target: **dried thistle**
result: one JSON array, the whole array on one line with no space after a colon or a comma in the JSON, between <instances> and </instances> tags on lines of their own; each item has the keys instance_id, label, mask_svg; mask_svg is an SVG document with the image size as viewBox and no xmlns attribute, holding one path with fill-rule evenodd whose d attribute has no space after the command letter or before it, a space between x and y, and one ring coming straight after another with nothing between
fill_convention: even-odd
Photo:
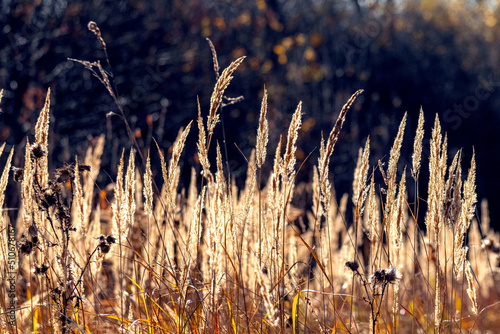
<instances>
[{"instance_id":1,"label":"dried thistle","mask_svg":"<svg viewBox=\"0 0 500 334\"><path fill-rule=\"evenodd\" d=\"M386 281L390 284L395 284L398 279L399 281L402 277L402 275L400 271L400 266L399 268L391 265L385 271L385 277Z\"/></svg>"},{"instance_id":2,"label":"dried thistle","mask_svg":"<svg viewBox=\"0 0 500 334\"><path fill-rule=\"evenodd\" d=\"M12 168L13 174L13 178L15 182L22 182L23 178L24 170L21 168L20 168L13 166Z\"/></svg>"},{"instance_id":3,"label":"dried thistle","mask_svg":"<svg viewBox=\"0 0 500 334\"><path fill-rule=\"evenodd\" d=\"M60 183L65 183L73 180L75 176L75 171L73 167L69 164L65 164L63 167L56 169L56 181Z\"/></svg>"},{"instance_id":4,"label":"dried thistle","mask_svg":"<svg viewBox=\"0 0 500 334\"><path fill-rule=\"evenodd\" d=\"M355 261L347 261L345 264L345 266L349 269L354 272L358 270L359 266L359 264Z\"/></svg>"},{"instance_id":5,"label":"dried thistle","mask_svg":"<svg viewBox=\"0 0 500 334\"><path fill-rule=\"evenodd\" d=\"M377 269L369 278L369 283L375 285L394 284L403 277L400 271L400 267L396 267L392 265L391 264L388 268L384 269Z\"/></svg>"},{"instance_id":6,"label":"dried thistle","mask_svg":"<svg viewBox=\"0 0 500 334\"><path fill-rule=\"evenodd\" d=\"M36 160L43 158L47 153L46 146L42 145L38 143L35 143L30 146L31 156Z\"/></svg>"},{"instance_id":7,"label":"dried thistle","mask_svg":"<svg viewBox=\"0 0 500 334\"><path fill-rule=\"evenodd\" d=\"M48 264L43 264L41 265L35 265L33 271L35 275L41 275L46 273L49 268L50 268Z\"/></svg>"},{"instance_id":8,"label":"dried thistle","mask_svg":"<svg viewBox=\"0 0 500 334\"><path fill-rule=\"evenodd\" d=\"M21 240L18 243L18 248L20 252L26 255L30 255L33 250L35 246L35 245L32 241L28 240L24 235Z\"/></svg>"},{"instance_id":9,"label":"dried thistle","mask_svg":"<svg viewBox=\"0 0 500 334\"><path fill-rule=\"evenodd\" d=\"M98 248L100 252L105 254L109 252L112 244L116 243L116 238L115 238L111 235L101 235L98 237L99 241Z\"/></svg>"},{"instance_id":10,"label":"dried thistle","mask_svg":"<svg viewBox=\"0 0 500 334\"><path fill-rule=\"evenodd\" d=\"M54 206L58 204L58 190L48 188L43 194L43 196L40 204L46 209L47 209ZM55 187L54 187L54 188L58 189Z\"/></svg>"}]
</instances>

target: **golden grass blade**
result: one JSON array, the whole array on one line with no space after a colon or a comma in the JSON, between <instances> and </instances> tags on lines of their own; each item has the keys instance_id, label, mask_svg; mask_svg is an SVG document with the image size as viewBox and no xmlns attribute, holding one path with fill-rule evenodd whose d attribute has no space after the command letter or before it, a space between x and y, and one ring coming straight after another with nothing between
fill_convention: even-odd
<instances>
[{"instance_id":1,"label":"golden grass blade","mask_svg":"<svg viewBox=\"0 0 500 334\"><path fill-rule=\"evenodd\" d=\"M77 214L76 220L73 221L77 223L74 225L78 227L85 236L87 226L84 225L84 210L83 193L83 189L80 180L80 175L78 158L75 156L74 179L73 181L74 185L74 206L75 204Z\"/></svg>"},{"instance_id":2,"label":"golden grass blade","mask_svg":"<svg viewBox=\"0 0 500 334\"><path fill-rule=\"evenodd\" d=\"M391 227L392 237L394 244L394 248L398 251L402 249L403 243L403 235L404 215L403 213L406 208L406 167L405 167L399 184L399 188L397 197L396 202L396 210L394 216L395 219L392 220L393 226Z\"/></svg>"},{"instance_id":3,"label":"golden grass blade","mask_svg":"<svg viewBox=\"0 0 500 334\"><path fill-rule=\"evenodd\" d=\"M111 315L107 315L108 318L118 320L118 321L126 323L130 325L131 324L133 323L129 320L125 318L118 316Z\"/></svg>"},{"instance_id":4,"label":"golden grass blade","mask_svg":"<svg viewBox=\"0 0 500 334\"><path fill-rule=\"evenodd\" d=\"M96 22L90 20L87 26L88 30L95 34L96 37L100 43L103 49L106 50L106 44L103 38L102 37L101 32L98 26L97 26Z\"/></svg>"},{"instance_id":5,"label":"golden grass blade","mask_svg":"<svg viewBox=\"0 0 500 334\"><path fill-rule=\"evenodd\" d=\"M170 203L173 208L175 208L175 200L174 195L176 192L177 182L174 180L178 180L175 176L175 172L179 162L182 151L185 145L185 142L190 131L192 120L188 125L184 131L180 132L173 146L172 155L169 164L168 175L168 179L165 180L167 187L167 193L168 197L167 199L167 203ZM163 170L163 165L164 161L162 156L162 172Z\"/></svg>"},{"instance_id":6,"label":"golden grass blade","mask_svg":"<svg viewBox=\"0 0 500 334\"><path fill-rule=\"evenodd\" d=\"M145 200L144 203L144 211L148 218L151 218L153 211L153 198L152 179L152 175L150 157L150 153L148 150L148 153L145 172L144 177L144 183L143 192Z\"/></svg>"},{"instance_id":7,"label":"golden grass blade","mask_svg":"<svg viewBox=\"0 0 500 334\"><path fill-rule=\"evenodd\" d=\"M11 164L14 151L14 148L12 148L3 171L2 175L0 179L0 211L3 207L5 196L5 191L8 183L8 179L9 173L11 169ZM0 214L0 220L2 220L4 216ZM3 224L2 223L2 228L4 228Z\"/></svg>"},{"instance_id":8,"label":"golden grass blade","mask_svg":"<svg viewBox=\"0 0 500 334\"><path fill-rule=\"evenodd\" d=\"M420 171L420 165L422 149L422 145L424 134L424 116L422 108L420 110L417 129L414 141L412 160L412 171L411 169L412 176L415 180L417 179Z\"/></svg>"},{"instance_id":9,"label":"golden grass blade","mask_svg":"<svg viewBox=\"0 0 500 334\"><path fill-rule=\"evenodd\" d=\"M37 143L46 147L48 143L49 123L50 97L51 91L49 87L48 89L44 106L41 111L36 123L35 130L35 137Z\"/></svg>"},{"instance_id":10,"label":"golden grass blade","mask_svg":"<svg viewBox=\"0 0 500 334\"><path fill-rule=\"evenodd\" d=\"M159 147L159 146L155 139L155 143L157 147L159 155L160 155L160 161L163 179L164 183L163 184L161 196L163 197L167 196L167 198L170 198L167 193L169 190L168 183L169 185L169 180L167 167L164 156L162 152Z\"/></svg>"},{"instance_id":11,"label":"golden grass blade","mask_svg":"<svg viewBox=\"0 0 500 334\"><path fill-rule=\"evenodd\" d=\"M259 121L259 125L257 133L256 158L256 163L258 168L261 168L266 158L267 153L267 149L266 149L268 141L269 131L267 118L267 99L268 97L266 88L264 87L260 116Z\"/></svg>"},{"instance_id":12,"label":"golden grass blade","mask_svg":"<svg viewBox=\"0 0 500 334\"><path fill-rule=\"evenodd\" d=\"M238 334L235 320L232 314L232 310L230 300L226 295L226 299L230 315L231 323L233 330L234 334Z\"/></svg>"},{"instance_id":13,"label":"golden grass blade","mask_svg":"<svg viewBox=\"0 0 500 334\"><path fill-rule=\"evenodd\" d=\"M396 138L390 152L390 155L387 172L387 195L386 200L385 213L384 217L386 222L388 222L392 213L392 209L394 204L396 193L397 186L396 181L397 169L397 165L400 157L404 131L406 125L407 113L405 113L403 118L400 124Z\"/></svg>"},{"instance_id":14,"label":"golden grass blade","mask_svg":"<svg viewBox=\"0 0 500 334\"><path fill-rule=\"evenodd\" d=\"M198 113L198 117L197 121L199 132L198 142L197 145L200 164L201 164L207 177L210 170L210 164L208 159L207 144L207 140L206 135L205 128L201 114L201 109L199 100L197 97Z\"/></svg>"},{"instance_id":15,"label":"golden grass blade","mask_svg":"<svg viewBox=\"0 0 500 334\"><path fill-rule=\"evenodd\" d=\"M135 200L135 181L136 183L135 174L135 153L134 149L131 149L129 157L129 161L125 178L125 207L123 208L125 211L124 217L125 215L127 218L127 231L131 227L134 221L134 216L136 207Z\"/></svg>"},{"instance_id":16,"label":"golden grass blade","mask_svg":"<svg viewBox=\"0 0 500 334\"><path fill-rule=\"evenodd\" d=\"M366 183L368 175L369 166L370 144L370 138L368 137L366 141L365 146L363 150L360 149L360 153L358 159L357 167L354 174L353 191L353 203L359 212L358 214L361 218L363 206L366 198L368 188L366 187Z\"/></svg>"},{"instance_id":17,"label":"golden grass blade","mask_svg":"<svg viewBox=\"0 0 500 334\"><path fill-rule=\"evenodd\" d=\"M48 145L49 125L50 118L49 114L50 108L50 94L51 92L49 87L47 94L44 106L41 111L36 123L35 130L35 134L36 144L40 145L41 148L44 152L43 156L39 159L39 163L40 173L37 173L38 182L39 182L43 189L47 186L49 176L48 167L47 149Z\"/></svg>"},{"instance_id":18,"label":"golden grass blade","mask_svg":"<svg viewBox=\"0 0 500 334\"><path fill-rule=\"evenodd\" d=\"M121 243L123 243L125 239L125 231L126 221L125 223L126 216L123 215L124 210L121 209L124 207L123 173L124 161L124 150L123 150L118 167L114 193L114 201L111 206L113 215L112 218L112 232L115 238Z\"/></svg>"},{"instance_id":19,"label":"golden grass blade","mask_svg":"<svg viewBox=\"0 0 500 334\"><path fill-rule=\"evenodd\" d=\"M34 176L33 177L33 172L34 174L31 158L30 147L29 140L27 139L25 151L25 164L23 172L23 179L21 183L21 189L22 211L23 221L25 230L28 230L31 225L32 221L33 205L33 189L32 185Z\"/></svg>"},{"instance_id":20,"label":"golden grass blade","mask_svg":"<svg viewBox=\"0 0 500 334\"><path fill-rule=\"evenodd\" d=\"M149 325L151 324L149 316L148 309L145 297L146 292L143 289L137 282L127 275L125 275L140 291L141 299L143 303L145 313L147 318L146 318L148 325L148 333L152 333L152 327Z\"/></svg>"},{"instance_id":21,"label":"golden grass blade","mask_svg":"<svg viewBox=\"0 0 500 334\"><path fill-rule=\"evenodd\" d=\"M301 123L302 102L299 103L293 115L289 128L285 153L283 157L284 174L285 178L285 183L289 180L292 175L293 174L296 160L295 153L297 148L296 143L298 136L298 130L300 129Z\"/></svg>"},{"instance_id":22,"label":"golden grass blade","mask_svg":"<svg viewBox=\"0 0 500 334\"><path fill-rule=\"evenodd\" d=\"M475 315L479 314L478 313L478 306L477 302L476 289L474 283L474 279L470 264L467 260L466 266L465 264L465 269L468 287L467 288L467 293L472 303L471 308L472 313Z\"/></svg>"},{"instance_id":23,"label":"golden grass blade","mask_svg":"<svg viewBox=\"0 0 500 334\"><path fill-rule=\"evenodd\" d=\"M220 79L219 78L219 72L220 70L218 62L217 55L215 48L212 42L209 38L206 38L206 39L209 44L210 49L212 54L212 58L214 67L214 71L216 76L216 80Z\"/></svg>"},{"instance_id":24,"label":"golden grass blade","mask_svg":"<svg viewBox=\"0 0 500 334\"><path fill-rule=\"evenodd\" d=\"M437 233L439 231L440 221L439 212L441 211L442 203L442 197L439 189L444 189L444 177L440 168L441 156L442 139L440 122L437 113L432 131L431 146L431 150L429 160L429 174L428 197L428 208L426 213L425 222L428 235L434 234L434 240L439 244L439 239Z\"/></svg>"},{"instance_id":25,"label":"golden grass blade","mask_svg":"<svg viewBox=\"0 0 500 334\"><path fill-rule=\"evenodd\" d=\"M352 95L342 108L335 124L331 131L327 141L326 145L320 153L320 158L318 163L318 167L320 176L320 183L322 183L324 178L327 177L328 172L327 167L329 163L330 158L334 150L335 145L337 141L347 113L351 106L354 102L357 97L364 91L362 90L358 90Z\"/></svg>"},{"instance_id":26,"label":"golden grass blade","mask_svg":"<svg viewBox=\"0 0 500 334\"><path fill-rule=\"evenodd\" d=\"M219 107L225 90L228 86L233 78L232 74L239 66L243 61L245 57L244 56L237 59L230 64L222 73L218 79L213 91L210 102L210 109L207 123L207 127L209 136L213 134L213 131L219 119L219 115L217 114L217 110Z\"/></svg>"},{"instance_id":27,"label":"golden grass blade","mask_svg":"<svg viewBox=\"0 0 500 334\"><path fill-rule=\"evenodd\" d=\"M367 224L367 235L368 239L372 242L376 242L377 232L378 214L376 197L375 191L374 174L372 174L371 181L369 188L368 200L367 207L367 214L366 218Z\"/></svg>"},{"instance_id":28,"label":"golden grass blade","mask_svg":"<svg viewBox=\"0 0 500 334\"><path fill-rule=\"evenodd\" d=\"M297 308L298 300L301 293L300 290L295 296L293 300L292 309L292 332L295 334L296 332L296 326Z\"/></svg>"},{"instance_id":29,"label":"golden grass blade","mask_svg":"<svg viewBox=\"0 0 500 334\"><path fill-rule=\"evenodd\" d=\"M3 143L0 147L0 158L4 150L6 143Z\"/></svg>"}]
</instances>

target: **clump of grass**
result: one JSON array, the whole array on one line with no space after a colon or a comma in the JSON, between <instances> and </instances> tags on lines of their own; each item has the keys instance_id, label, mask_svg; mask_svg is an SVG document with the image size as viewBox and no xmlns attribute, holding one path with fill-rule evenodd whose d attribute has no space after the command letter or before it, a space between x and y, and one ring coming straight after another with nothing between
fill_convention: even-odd
<instances>
[{"instance_id":1,"label":"clump of grass","mask_svg":"<svg viewBox=\"0 0 500 334\"><path fill-rule=\"evenodd\" d=\"M420 180L424 133L424 112L420 112L414 143L410 179L400 164L407 114L403 116L385 169L382 162L372 167L370 159L370 139L360 148L353 180L353 222L345 220L349 195L337 197L332 185L329 165L348 111L362 91L356 91L342 108L326 142L320 140L320 155L310 185L296 185L296 151L300 144L301 119L304 111L300 102L291 117L287 136L274 147L268 141L267 107L271 102L264 87L255 150L249 158L245 185L239 190L229 170L224 170L224 158L213 129L218 126L224 93L244 58L235 59L220 75L215 50L211 44L217 81L206 114L198 103L198 140L196 148L185 147L192 123L180 130L170 154L165 154L161 145L151 152L137 144L129 127L130 148L122 153L112 195L100 192L111 205L106 207L92 200L97 192L94 182L99 172L104 144L103 135L87 152L85 158L51 171L48 161L50 90L37 122L34 142L26 141L24 167L14 168L13 179L20 182L21 206L16 225L19 258L16 324L21 331L46 332L146 332L150 333L283 332L410 332L453 332L491 329L499 324L493 316L496 305L487 292L496 292L497 257L500 239L490 228L485 214L479 234L479 223L474 216L476 205L474 155L467 177L462 181L462 152L458 153L448 166L447 141L437 116L432 130L429 162L430 180ZM78 61L94 74L113 98L122 117L126 120L112 81L99 63ZM180 164L184 150L197 153L199 165L193 166L190 185L186 190L179 186ZM407 194L407 182L412 179L415 184L426 182L429 190L425 215L426 230L419 229L420 194ZM304 212L292 207L291 199L308 191L314 202ZM155 154L159 155L162 186L156 184L150 157ZM0 179L0 190L5 189L13 155L12 149ZM106 45L96 23L88 24L105 50ZM4 232L10 223L6 215L1 215L1 227ZM272 165L270 175L262 175L266 163ZM266 161L268 149L275 152L273 161ZM5 316L7 307L2 298L0 313ZM385 183L378 186L375 175L380 175ZM208 151L215 149L215 161L211 161ZM8 271L5 255L1 270ZM485 237L483 251L476 246ZM306 215L311 225L302 224ZM15 333L15 327L4 327Z\"/></svg>"}]
</instances>

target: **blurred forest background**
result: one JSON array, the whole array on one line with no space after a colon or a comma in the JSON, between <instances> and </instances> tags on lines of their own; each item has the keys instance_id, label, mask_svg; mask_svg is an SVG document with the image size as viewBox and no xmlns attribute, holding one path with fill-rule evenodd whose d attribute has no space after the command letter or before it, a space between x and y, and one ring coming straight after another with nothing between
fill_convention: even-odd
<instances>
[{"instance_id":1,"label":"blurred forest background","mask_svg":"<svg viewBox=\"0 0 500 334\"><path fill-rule=\"evenodd\" d=\"M243 183L247 165L237 146L247 157L254 146L263 87L269 90L270 152L274 151L280 134L285 132L297 103L303 101L304 121L299 139L299 163L312 151L312 156L298 175L299 181L310 180L318 152L321 133L328 134L344 102L357 88L366 90L349 114L333 159L334 180L338 193L349 192L358 149L370 134L372 145L371 165L375 165L379 158L385 162L405 110L409 115L402 158L409 164L419 108L425 111L427 144L436 112L449 136L450 155L463 147L466 169L474 148L477 155L478 196L491 202L492 225L499 227L500 210L495 207L500 198L500 124L500 60L499 56L500 10L498 1L476 0L240 0L162 0L95 0L91 1L43 0L30 1L2 0L0 19L0 87L5 89L0 117L0 141L17 146L15 165L23 165L25 139L33 136L34 126L49 86L52 91L51 126L52 168L73 161L76 154L82 158L87 147L103 132L107 135L104 170L98 183L104 186L112 181L121 147L130 147L122 120L113 114L117 109L107 91L87 69L67 58L102 62L105 70L111 73L127 117L141 146L153 149L152 137L158 141L162 149L168 150L180 129L197 116L196 96L200 98L202 111L206 117L215 80L211 53L206 36L214 42L222 69L238 56L247 55L226 93L231 97L243 96L245 100L222 109L223 125L216 128L216 138L221 141L224 127L231 174ZM184 175L196 161L197 130L193 129L184 156ZM102 47L86 26L91 19L97 23L107 44L111 67L107 65ZM18 191L12 191L7 198L8 205L16 207ZM423 183L420 195L425 198L427 188Z\"/></svg>"}]
</instances>

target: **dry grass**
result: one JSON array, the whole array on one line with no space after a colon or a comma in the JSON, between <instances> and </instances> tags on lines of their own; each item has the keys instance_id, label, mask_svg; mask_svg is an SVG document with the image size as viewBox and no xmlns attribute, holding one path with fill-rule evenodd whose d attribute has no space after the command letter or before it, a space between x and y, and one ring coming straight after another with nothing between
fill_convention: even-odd
<instances>
[{"instance_id":1,"label":"dry grass","mask_svg":"<svg viewBox=\"0 0 500 334\"><path fill-rule=\"evenodd\" d=\"M462 180L460 151L448 166L446 138L442 134L437 114L432 131L429 164L430 180L419 180L424 132L424 115L421 111L415 138L410 180L399 164L406 122L404 115L390 153L387 170L380 164L371 166L369 137L359 154L357 167L353 177L353 222L345 221L348 194L338 200L330 182L329 163L348 111L361 91L355 92L342 109L326 143L321 141L320 156L312 185L313 205L302 213L290 205L292 197L308 188L295 186L296 157L303 104L298 105L291 119L284 153L281 140L275 150L274 164L266 185L260 188L262 167L266 160L268 140L267 93L264 89L256 149L249 160L246 184L241 190L226 176L220 146L211 141L224 91L244 58L238 58L218 76L205 124L203 114L199 107L197 149L200 165L194 166L189 190L179 188L179 163L183 150L195 151L185 145L192 123L180 131L169 160L158 147L163 178L161 191L154 183L150 156L136 165L136 147L129 150L127 167L124 152L121 157L110 207L104 208L92 200L97 190L93 183L99 172L105 137L81 159L50 174L47 161L50 93L38 120L34 145L27 143L23 173L16 169L14 177L20 184L22 205L17 222L9 222L5 214L0 219L5 238L9 224L17 225L16 326L9 325L7 292L2 289L0 309L1 332L172 333L281 333L285 332L384 333L452 333L494 330L498 327L497 255L500 251L500 237L489 226L486 203L482 207L482 222L476 219L475 168L474 156L466 179ZM427 182L430 195L425 199L407 193L407 183ZM13 153L12 149L0 180L2 205ZM115 97L107 74L95 72L110 94ZM2 248L4 278L9 271L7 249ZM216 150L216 171L212 170L208 153L211 148ZM424 216L427 229L422 230L415 222ZM382 186L375 183L375 175L381 173L385 182ZM427 212L418 212L422 201L427 201ZM101 65L81 62L90 70ZM97 25L90 29L101 39ZM216 54L213 49L215 69L218 73ZM309 226L302 222L307 215Z\"/></svg>"}]
</instances>

